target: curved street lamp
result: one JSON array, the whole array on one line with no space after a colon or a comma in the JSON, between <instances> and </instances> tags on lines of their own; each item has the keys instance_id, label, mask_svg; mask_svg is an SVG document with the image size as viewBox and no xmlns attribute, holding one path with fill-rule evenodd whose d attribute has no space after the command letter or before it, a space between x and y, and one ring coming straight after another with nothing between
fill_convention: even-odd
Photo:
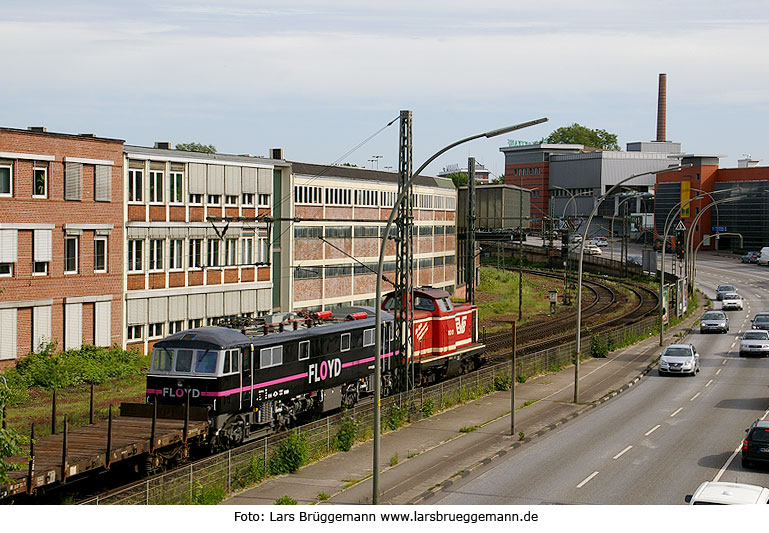
<instances>
[{"instance_id":1,"label":"curved street lamp","mask_svg":"<svg viewBox=\"0 0 769 533\"><path fill-rule=\"evenodd\" d=\"M581 317L582 319L581 306L583 263L585 239L580 243L579 253L577 307L576 330L575 380L574 387L574 403L578 403L579 393L579 373L581 349ZM599 196L587 221L585 229L585 235L587 235L590 224L598 209L602 202L623 184L635 178L650 174L657 174L665 172L678 170L692 166L689 162L689 164L679 165L662 169L644 172L632 175L620 181L614 185L603 195Z\"/></svg>"},{"instance_id":2,"label":"curved street lamp","mask_svg":"<svg viewBox=\"0 0 769 533\"><path fill-rule=\"evenodd\" d=\"M375 341L374 424L373 467L373 489L372 502L377 505L379 498L379 466L381 422L381 351L382 343L381 318L382 278L387 237L396 215L399 207L404 200L415 178L434 160L445 152L463 143L483 137L490 138L546 122L547 118L538 119L474 135L449 144L431 156L414 172L409 177L393 205L386 224L380 245L376 285L375 314Z\"/></svg>"},{"instance_id":3,"label":"curved street lamp","mask_svg":"<svg viewBox=\"0 0 769 533\"><path fill-rule=\"evenodd\" d=\"M693 262L692 267L692 285L693 287L696 274L696 255L699 250L700 246L705 242L703 238L697 245L692 253L692 258ZM741 233L733 232L726 232L722 233L717 233L710 236L717 238L721 236L738 236L740 239L740 246L743 247L743 237Z\"/></svg>"}]
</instances>

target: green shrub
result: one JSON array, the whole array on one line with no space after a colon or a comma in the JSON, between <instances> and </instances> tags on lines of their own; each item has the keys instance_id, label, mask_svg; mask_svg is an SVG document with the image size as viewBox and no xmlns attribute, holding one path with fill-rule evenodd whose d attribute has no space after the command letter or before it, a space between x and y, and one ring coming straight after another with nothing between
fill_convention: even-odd
<instances>
[{"instance_id":1,"label":"green shrub","mask_svg":"<svg viewBox=\"0 0 769 533\"><path fill-rule=\"evenodd\" d=\"M516 379L518 383L525 383L527 380L527 376L523 374L517 374Z\"/></svg>"},{"instance_id":2,"label":"green shrub","mask_svg":"<svg viewBox=\"0 0 769 533\"><path fill-rule=\"evenodd\" d=\"M298 501L292 498L287 495L285 495L275 500L275 504L278 505L297 505Z\"/></svg>"},{"instance_id":3,"label":"green shrub","mask_svg":"<svg viewBox=\"0 0 769 533\"><path fill-rule=\"evenodd\" d=\"M593 334L591 337L590 352L593 358L605 358L608 354L609 351L606 342L597 334Z\"/></svg>"},{"instance_id":4,"label":"green shrub","mask_svg":"<svg viewBox=\"0 0 769 533\"><path fill-rule=\"evenodd\" d=\"M318 492L317 499L320 501L324 501L329 499L330 497L331 496L327 493L323 491L319 493Z\"/></svg>"},{"instance_id":5,"label":"green shrub","mask_svg":"<svg viewBox=\"0 0 769 533\"><path fill-rule=\"evenodd\" d=\"M252 455L247 465L240 473L237 479L237 481L241 487L247 487L260 482L266 478L267 474L267 466L263 457L254 455Z\"/></svg>"},{"instance_id":6,"label":"green shrub","mask_svg":"<svg viewBox=\"0 0 769 533\"><path fill-rule=\"evenodd\" d=\"M224 489L216 485L204 487L202 485L198 484L193 494L192 503L196 505L217 505L226 497L226 493Z\"/></svg>"},{"instance_id":7,"label":"green shrub","mask_svg":"<svg viewBox=\"0 0 769 533\"><path fill-rule=\"evenodd\" d=\"M358 423L356 419L352 418L345 418L342 423L340 428L337 433L335 439L335 444L336 448L345 452L350 450L356 441L358 432Z\"/></svg>"},{"instance_id":8,"label":"green shrub","mask_svg":"<svg viewBox=\"0 0 769 533\"><path fill-rule=\"evenodd\" d=\"M396 430L405 422L407 414L407 410L400 407L396 405L392 405L389 410L385 421L386 427L392 430Z\"/></svg>"},{"instance_id":9,"label":"green shrub","mask_svg":"<svg viewBox=\"0 0 769 533\"><path fill-rule=\"evenodd\" d=\"M395 466L397 465L399 461L399 457L397 451L390 459L389 464L390 462L390 466Z\"/></svg>"},{"instance_id":10,"label":"green shrub","mask_svg":"<svg viewBox=\"0 0 769 533\"><path fill-rule=\"evenodd\" d=\"M512 382L511 377L507 376L495 376L493 383L494 387L494 390L498 391L502 391L509 390L511 386Z\"/></svg>"},{"instance_id":11,"label":"green shrub","mask_svg":"<svg viewBox=\"0 0 769 533\"><path fill-rule=\"evenodd\" d=\"M287 473L293 473L306 464L309 458L309 445L305 437L294 430L290 435L280 442L276 450L270 458L269 465L269 470L271 474L276 475Z\"/></svg>"},{"instance_id":12,"label":"green shrub","mask_svg":"<svg viewBox=\"0 0 769 533\"><path fill-rule=\"evenodd\" d=\"M427 399L423 404L421 410L423 417L428 417L432 416L435 412L435 402L431 399Z\"/></svg>"}]
</instances>

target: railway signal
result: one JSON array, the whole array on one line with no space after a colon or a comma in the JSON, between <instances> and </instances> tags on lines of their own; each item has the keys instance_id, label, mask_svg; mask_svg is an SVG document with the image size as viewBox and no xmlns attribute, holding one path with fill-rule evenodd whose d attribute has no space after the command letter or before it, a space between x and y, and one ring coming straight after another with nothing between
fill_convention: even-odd
<instances>
[{"instance_id":1,"label":"railway signal","mask_svg":"<svg viewBox=\"0 0 769 533\"><path fill-rule=\"evenodd\" d=\"M677 228L675 236L675 245L676 255L678 259L684 259L684 230Z\"/></svg>"}]
</instances>

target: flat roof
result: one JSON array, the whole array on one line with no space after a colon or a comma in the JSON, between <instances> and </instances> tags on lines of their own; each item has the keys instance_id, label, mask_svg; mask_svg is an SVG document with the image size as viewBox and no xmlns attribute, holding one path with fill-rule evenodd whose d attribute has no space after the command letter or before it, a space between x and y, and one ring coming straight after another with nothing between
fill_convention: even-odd
<instances>
[{"instance_id":1,"label":"flat roof","mask_svg":"<svg viewBox=\"0 0 769 533\"><path fill-rule=\"evenodd\" d=\"M353 179L374 180L392 183L398 183L398 174L394 172L390 172L349 166L342 166L323 164L318 164L290 161L294 173L307 176L319 177ZM441 177L425 176L421 174L414 179L414 185L455 189L452 179Z\"/></svg>"},{"instance_id":2,"label":"flat roof","mask_svg":"<svg viewBox=\"0 0 769 533\"><path fill-rule=\"evenodd\" d=\"M289 166L285 160L273 159L264 157L219 153L208 153L171 149L167 149L129 145L124 145L124 151L128 157L135 157L148 156L171 161L175 160L181 162L200 161L198 162L215 161L251 164L263 164L271 166Z\"/></svg>"}]
</instances>

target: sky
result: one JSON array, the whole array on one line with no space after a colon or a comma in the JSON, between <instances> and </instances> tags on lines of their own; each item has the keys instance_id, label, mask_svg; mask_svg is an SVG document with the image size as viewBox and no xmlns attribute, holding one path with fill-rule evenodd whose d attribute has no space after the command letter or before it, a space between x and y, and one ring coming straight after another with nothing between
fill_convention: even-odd
<instances>
[{"instance_id":1,"label":"sky","mask_svg":"<svg viewBox=\"0 0 769 533\"><path fill-rule=\"evenodd\" d=\"M722 155L721 167L734 167L746 153L769 167L769 71L765 54L769 44L769 1L553 0L389 1L232 0L70 1L3 0L0 39L3 74L0 127L42 126L61 133L90 133L148 147L159 141L212 143L220 153L269 155L269 148L283 148L286 159L312 163L349 163L368 168L398 168L398 120L401 109L413 111L413 169L446 145L474 134L543 117L550 118L547 123L496 138L476 140L453 149L428 166L426 173L436 173L450 163L465 166L470 155L496 175L504 174L504 155L498 150L510 139L534 141L574 122L617 134L620 143L655 140L658 74L667 73L667 140L679 142L686 153Z\"/></svg>"}]
</instances>

